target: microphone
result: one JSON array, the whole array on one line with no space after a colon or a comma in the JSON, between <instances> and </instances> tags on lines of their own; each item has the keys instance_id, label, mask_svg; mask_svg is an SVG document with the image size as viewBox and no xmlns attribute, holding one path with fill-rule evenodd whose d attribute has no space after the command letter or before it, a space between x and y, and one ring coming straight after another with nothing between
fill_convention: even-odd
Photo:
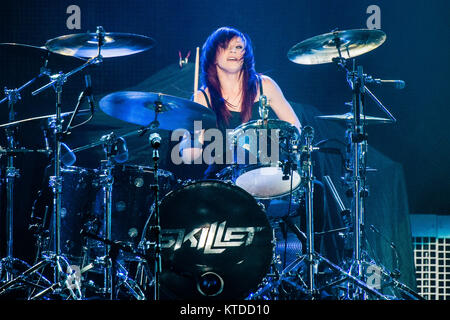
<instances>
[{"instance_id":1,"label":"microphone","mask_svg":"<svg viewBox=\"0 0 450 320\"><path fill-rule=\"evenodd\" d=\"M379 81L379 83L393 83L395 88L400 90L403 89L406 85L405 81L401 80L385 80L375 79Z\"/></svg>"},{"instance_id":2,"label":"microphone","mask_svg":"<svg viewBox=\"0 0 450 320\"><path fill-rule=\"evenodd\" d=\"M114 154L114 161L117 163L123 163L127 161L129 156L126 140L122 137L118 137L120 138L117 138L113 145L113 149L112 153Z\"/></svg>"},{"instance_id":3,"label":"microphone","mask_svg":"<svg viewBox=\"0 0 450 320\"><path fill-rule=\"evenodd\" d=\"M86 74L85 77L85 84L86 86L85 93L84 93L88 100L88 102L90 106L91 113L93 114L95 110L95 105L92 88L91 77L89 74Z\"/></svg>"},{"instance_id":4,"label":"microphone","mask_svg":"<svg viewBox=\"0 0 450 320\"><path fill-rule=\"evenodd\" d=\"M161 143L161 137L158 133L154 132L155 133L150 134L149 139L149 141L152 147L155 148L155 149L159 147Z\"/></svg>"},{"instance_id":5,"label":"microphone","mask_svg":"<svg viewBox=\"0 0 450 320\"><path fill-rule=\"evenodd\" d=\"M393 84L395 88L396 89L401 90L401 89L405 88L406 85L405 81L401 80L392 80L374 79L370 78L366 80L366 81L370 83L375 82L373 83L380 84L386 83Z\"/></svg>"},{"instance_id":6,"label":"microphone","mask_svg":"<svg viewBox=\"0 0 450 320\"><path fill-rule=\"evenodd\" d=\"M314 131L313 127L309 126L305 126L302 131L304 138L308 138L312 140L314 137Z\"/></svg>"},{"instance_id":7,"label":"microphone","mask_svg":"<svg viewBox=\"0 0 450 320\"><path fill-rule=\"evenodd\" d=\"M64 143L61 143L61 162L66 166L72 166L76 161L76 156L72 150Z\"/></svg>"}]
</instances>

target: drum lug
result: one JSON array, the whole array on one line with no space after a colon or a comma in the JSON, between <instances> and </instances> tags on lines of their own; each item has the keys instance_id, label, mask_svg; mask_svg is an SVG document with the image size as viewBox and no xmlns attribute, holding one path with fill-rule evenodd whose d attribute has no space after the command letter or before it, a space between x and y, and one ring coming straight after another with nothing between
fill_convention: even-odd
<instances>
[{"instance_id":1,"label":"drum lug","mask_svg":"<svg viewBox=\"0 0 450 320\"><path fill-rule=\"evenodd\" d=\"M231 180L222 180L223 182L229 185L234 185L234 182Z\"/></svg>"},{"instance_id":2,"label":"drum lug","mask_svg":"<svg viewBox=\"0 0 450 320\"><path fill-rule=\"evenodd\" d=\"M194 182L194 180L190 179L186 179L188 180L179 180L181 184L183 187L188 185Z\"/></svg>"},{"instance_id":3,"label":"drum lug","mask_svg":"<svg viewBox=\"0 0 450 320\"><path fill-rule=\"evenodd\" d=\"M260 208L262 209L265 214L266 212L266 207L263 202L258 201L257 203Z\"/></svg>"}]
</instances>

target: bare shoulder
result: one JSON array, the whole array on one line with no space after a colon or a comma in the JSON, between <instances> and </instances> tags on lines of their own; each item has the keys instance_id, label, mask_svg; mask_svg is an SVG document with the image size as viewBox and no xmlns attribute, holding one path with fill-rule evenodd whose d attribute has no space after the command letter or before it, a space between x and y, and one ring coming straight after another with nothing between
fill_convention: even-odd
<instances>
[{"instance_id":1,"label":"bare shoulder","mask_svg":"<svg viewBox=\"0 0 450 320\"><path fill-rule=\"evenodd\" d=\"M274 92L278 92L280 91L280 87L278 85L275 80L274 80L270 77L266 75L261 75L263 90L265 92L269 94L269 93Z\"/></svg>"}]
</instances>

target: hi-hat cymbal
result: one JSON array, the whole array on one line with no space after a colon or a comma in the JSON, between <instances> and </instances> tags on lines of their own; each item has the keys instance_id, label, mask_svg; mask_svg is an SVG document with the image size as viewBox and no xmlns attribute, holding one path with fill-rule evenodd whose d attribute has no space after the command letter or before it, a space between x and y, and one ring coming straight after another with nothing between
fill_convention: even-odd
<instances>
[{"instance_id":1,"label":"hi-hat cymbal","mask_svg":"<svg viewBox=\"0 0 450 320\"><path fill-rule=\"evenodd\" d=\"M333 62L334 58L341 58L349 59L366 53L380 46L386 40L386 34L380 30L358 29L353 30L337 31L316 36L303 41L293 46L288 52L288 59L295 63L308 65L328 63Z\"/></svg>"},{"instance_id":2,"label":"hi-hat cymbal","mask_svg":"<svg viewBox=\"0 0 450 320\"><path fill-rule=\"evenodd\" d=\"M344 122L351 122L355 119L353 113L349 112L348 113L337 115L330 115L316 116L316 118L324 120L330 120ZM393 123L394 122L390 119L378 117L364 115L360 115L361 121L365 122L369 124Z\"/></svg>"},{"instance_id":3,"label":"hi-hat cymbal","mask_svg":"<svg viewBox=\"0 0 450 320\"><path fill-rule=\"evenodd\" d=\"M98 33L82 33L80 34L76 34L64 35L47 41L45 45L48 50L60 54L68 56L73 56L81 58L93 58L98 56L98 50L100 37ZM146 36L127 33L103 33L102 35L103 41L100 54L105 58L125 56L145 51L155 46L155 40Z\"/></svg>"},{"instance_id":4,"label":"hi-hat cymbal","mask_svg":"<svg viewBox=\"0 0 450 320\"><path fill-rule=\"evenodd\" d=\"M157 121L160 129L168 130L185 129L193 133L194 121L202 121L202 128L210 128L215 126L216 120L215 113L210 109L192 101L185 99L168 95L148 92L130 91L123 91L110 94L101 99L99 103L100 109L107 114L115 118L131 123L143 126L148 126ZM156 112L158 103L160 106L160 111Z\"/></svg>"}]
</instances>

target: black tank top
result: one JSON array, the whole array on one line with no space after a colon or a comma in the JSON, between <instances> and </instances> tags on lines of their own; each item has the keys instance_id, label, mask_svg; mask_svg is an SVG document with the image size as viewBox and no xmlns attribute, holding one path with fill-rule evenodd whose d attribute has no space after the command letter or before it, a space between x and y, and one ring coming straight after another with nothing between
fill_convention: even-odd
<instances>
[{"instance_id":1,"label":"black tank top","mask_svg":"<svg viewBox=\"0 0 450 320\"><path fill-rule=\"evenodd\" d=\"M225 143L226 129L234 129L242 124L241 113L235 111L231 111L231 117L229 118L228 125L225 125L220 129L224 138L223 145L223 150L225 150ZM209 165L204 174L204 179L217 179L217 174L223 169L229 165L225 164L221 164L213 163ZM261 118L259 112L259 100L253 104L252 109L252 113L251 117L249 121L256 120ZM203 89L199 89L203 94L209 108L212 109L208 96ZM260 96L264 95L261 77L258 77L259 86L260 90ZM268 118L277 118L275 114L272 109L269 109L269 113Z\"/></svg>"}]
</instances>

